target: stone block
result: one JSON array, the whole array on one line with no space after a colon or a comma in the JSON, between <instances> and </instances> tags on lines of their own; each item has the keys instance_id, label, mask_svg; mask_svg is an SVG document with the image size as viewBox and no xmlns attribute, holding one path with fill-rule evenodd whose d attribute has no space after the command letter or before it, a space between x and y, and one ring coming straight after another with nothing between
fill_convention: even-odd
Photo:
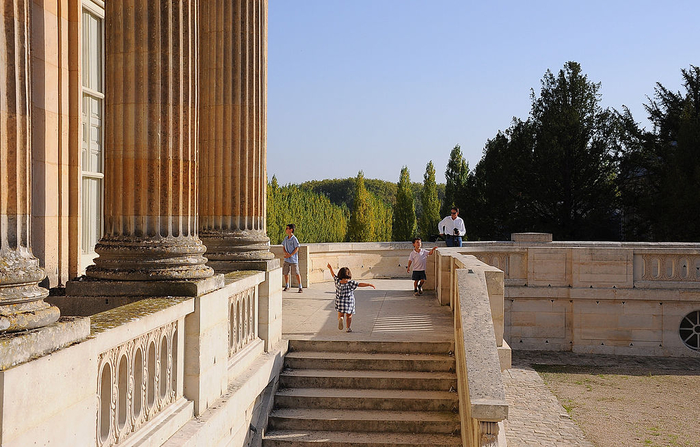
<instances>
[{"instance_id":1,"label":"stone block","mask_svg":"<svg viewBox=\"0 0 700 447\"><path fill-rule=\"evenodd\" d=\"M80 277L76 280L69 281L66 286L66 296L194 296L202 296L224 286L224 275L217 274L209 278L199 280L177 281L116 281L94 279L84 276Z\"/></svg>"},{"instance_id":2,"label":"stone block","mask_svg":"<svg viewBox=\"0 0 700 447\"><path fill-rule=\"evenodd\" d=\"M565 248L530 248L528 254L528 285L537 286L567 286L571 284L570 279L570 250Z\"/></svg>"},{"instance_id":3,"label":"stone block","mask_svg":"<svg viewBox=\"0 0 700 447\"><path fill-rule=\"evenodd\" d=\"M77 317L62 317L56 322L47 326L27 331L0 334L0 371L8 369L37 357L41 357L55 351L85 339L90 335L90 319Z\"/></svg>"},{"instance_id":4,"label":"stone block","mask_svg":"<svg viewBox=\"0 0 700 447\"><path fill-rule=\"evenodd\" d=\"M521 243L545 243L552 242L553 238L551 233L544 233L528 232L523 233L511 233L511 241Z\"/></svg>"},{"instance_id":5,"label":"stone block","mask_svg":"<svg viewBox=\"0 0 700 447\"><path fill-rule=\"evenodd\" d=\"M633 284L632 249L612 248L581 247L572 249L572 287L587 287L593 285L595 289L615 286L619 288L631 288Z\"/></svg>"},{"instance_id":6,"label":"stone block","mask_svg":"<svg viewBox=\"0 0 700 447\"><path fill-rule=\"evenodd\" d=\"M91 341L85 341L23 363L0 372L0 402L1 440L3 446L51 445L95 445L95 430L97 371L95 344Z\"/></svg>"}]
</instances>

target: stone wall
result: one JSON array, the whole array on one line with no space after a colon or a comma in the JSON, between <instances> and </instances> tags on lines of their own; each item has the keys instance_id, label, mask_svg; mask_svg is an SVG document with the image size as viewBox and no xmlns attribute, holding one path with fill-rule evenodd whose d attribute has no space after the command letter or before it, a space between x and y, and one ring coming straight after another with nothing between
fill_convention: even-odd
<instances>
[{"instance_id":1,"label":"stone wall","mask_svg":"<svg viewBox=\"0 0 700 447\"><path fill-rule=\"evenodd\" d=\"M349 267L354 279L361 280L376 278L404 278L410 282L411 274L406 271L409 253L414 248L410 242L366 242L362 243L328 243L302 244L299 253L299 265L304 287L308 287L309 283L333 281L326 264L330 263L336 271L341 267ZM435 269L436 256L429 256L427 266L427 279L423 289L430 290L434 289L435 279L431 272ZM283 251L281 245L271 246L271 252L283 263ZM440 243L424 243L423 248L429 250Z\"/></svg>"},{"instance_id":2,"label":"stone wall","mask_svg":"<svg viewBox=\"0 0 700 447\"><path fill-rule=\"evenodd\" d=\"M4 446L65 445L106 447L113 445L179 445L244 445L255 410L266 412L260 405L261 396L278 375L287 344L281 341L281 293L277 269L271 272L241 272L228 275L223 287L197 297L150 297L90 316L88 338L38 358L24 358L15 364L4 362L0 367L0 444ZM3 354L17 340L0 338ZM33 331L46 331L44 337L54 337L51 326Z\"/></svg>"},{"instance_id":3,"label":"stone wall","mask_svg":"<svg viewBox=\"0 0 700 447\"><path fill-rule=\"evenodd\" d=\"M700 311L700 244L648 243L560 242L493 242L489 243L467 243L459 252L473 255L485 263L499 268L505 272L505 337L514 349L551 350L570 350L576 352L635 355L678 356L699 356L700 352L687 346L681 338L680 326L687 315ZM691 337L692 331L699 329L697 323L684 332L684 338L697 347L698 337Z\"/></svg>"}]
</instances>

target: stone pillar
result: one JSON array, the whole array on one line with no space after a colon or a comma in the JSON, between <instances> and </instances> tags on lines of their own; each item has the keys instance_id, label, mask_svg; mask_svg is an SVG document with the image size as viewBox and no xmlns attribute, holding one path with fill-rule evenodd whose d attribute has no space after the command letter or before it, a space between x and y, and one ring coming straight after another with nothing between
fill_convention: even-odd
<instances>
[{"instance_id":1,"label":"stone pillar","mask_svg":"<svg viewBox=\"0 0 700 447\"><path fill-rule=\"evenodd\" d=\"M207 249L208 264L218 272L246 269L268 269L274 256L269 252L269 239L266 233L266 86L267 64L267 0L246 0L224 1L202 0L201 4L200 53L201 86L200 95L200 224L199 233Z\"/></svg>"},{"instance_id":2,"label":"stone pillar","mask_svg":"<svg viewBox=\"0 0 700 447\"><path fill-rule=\"evenodd\" d=\"M196 280L213 276L213 270L206 266L205 248L198 236L197 219L197 144L198 122L197 84L198 80L197 55L198 0L120 0L106 2L105 185L105 234L95 248L99 256L85 274L92 279L131 281Z\"/></svg>"},{"instance_id":3,"label":"stone pillar","mask_svg":"<svg viewBox=\"0 0 700 447\"><path fill-rule=\"evenodd\" d=\"M0 2L0 331L12 331L37 328L53 323L59 319L59 309L43 301L49 292L37 284L47 276L33 255L30 248L30 230L31 206L30 201L31 181L30 177L31 157L30 39L30 0L5 0Z\"/></svg>"}]
</instances>

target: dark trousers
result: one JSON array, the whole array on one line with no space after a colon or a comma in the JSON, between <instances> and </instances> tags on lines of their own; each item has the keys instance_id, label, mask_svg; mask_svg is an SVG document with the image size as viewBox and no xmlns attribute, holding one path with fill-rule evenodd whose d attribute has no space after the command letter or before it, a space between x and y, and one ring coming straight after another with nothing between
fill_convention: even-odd
<instances>
[{"instance_id":1,"label":"dark trousers","mask_svg":"<svg viewBox=\"0 0 700 447\"><path fill-rule=\"evenodd\" d=\"M449 247L462 247L462 237L460 236L446 235L446 245Z\"/></svg>"}]
</instances>

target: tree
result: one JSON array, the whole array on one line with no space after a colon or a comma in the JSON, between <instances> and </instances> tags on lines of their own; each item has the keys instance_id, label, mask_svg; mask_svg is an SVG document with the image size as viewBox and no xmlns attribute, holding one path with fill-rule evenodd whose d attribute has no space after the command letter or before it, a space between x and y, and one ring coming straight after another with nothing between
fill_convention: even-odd
<instances>
[{"instance_id":1,"label":"tree","mask_svg":"<svg viewBox=\"0 0 700 447\"><path fill-rule=\"evenodd\" d=\"M438 197L434 166L431 160L426 166L421 194L422 212L419 225L421 235L424 240L429 240L432 235L436 233L436 228L440 220L440 215L439 211L440 203Z\"/></svg>"},{"instance_id":2,"label":"tree","mask_svg":"<svg viewBox=\"0 0 700 447\"><path fill-rule=\"evenodd\" d=\"M445 193L445 198L442 205L441 214L443 216L449 215L450 210L453 206L462 207L465 202L466 185L468 180L469 170L468 165L462 154L460 146L456 145L451 151L447 166L445 173L446 180Z\"/></svg>"},{"instance_id":3,"label":"tree","mask_svg":"<svg viewBox=\"0 0 700 447\"><path fill-rule=\"evenodd\" d=\"M486 143L483 156L470 175L469 180L468 208L470 209L469 231L473 238L491 240L508 240L511 233L538 230L533 221L530 193L530 178L534 168L531 165L531 157L534 145L533 125L529 122L514 119L510 127L505 133L500 132Z\"/></svg>"},{"instance_id":4,"label":"tree","mask_svg":"<svg viewBox=\"0 0 700 447\"><path fill-rule=\"evenodd\" d=\"M397 241L404 241L411 240L416 234L416 218L414 197L410 180L410 174L408 169L405 165L401 170L399 181L397 185L397 189L396 202L394 207L392 233L392 240Z\"/></svg>"},{"instance_id":5,"label":"tree","mask_svg":"<svg viewBox=\"0 0 700 447\"><path fill-rule=\"evenodd\" d=\"M348 213L346 208L332 204L327 197L321 195L308 190L302 189L295 185L287 185L280 188L274 175L267 189L267 229L271 244L280 244L284 236L284 229L288 223L294 223L298 226L295 234L303 243L330 242L344 242L347 232ZM317 217L324 216L323 220Z\"/></svg>"},{"instance_id":6,"label":"tree","mask_svg":"<svg viewBox=\"0 0 700 447\"><path fill-rule=\"evenodd\" d=\"M616 114L600 107L600 83L590 82L577 62L567 62L555 77L548 69L543 79L539 98L532 92L531 122L534 127L534 145L532 153L533 175L530 182L532 209L539 230L553 233L556 238L566 240L589 240L619 238L614 220L617 201L615 183L616 167L614 153L617 143L614 139L617 127Z\"/></svg>"},{"instance_id":7,"label":"tree","mask_svg":"<svg viewBox=\"0 0 700 447\"><path fill-rule=\"evenodd\" d=\"M355 182L354 201L348 227L348 240L354 242L360 242L373 241L375 234L375 228L376 224L375 217L375 213L372 206L370 195L366 189L364 179L364 174L360 170Z\"/></svg>"},{"instance_id":8,"label":"tree","mask_svg":"<svg viewBox=\"0 0 700 447\"><path fill-rule=\"evenodd\" d=\"M700 67L692 66L681 70L685 92L672 92L657 82L653 101L644 106L653 125L653 132L638 136L637 150L628 151L623 158L624 177L637 188L642 197L636 204L635 213L642 217L637 222L649 222L648 235L652 240L700 241L700 221L696 218L700 212L700 203L697 199L697 192L700 188ZM625 203L629 205L633 196L628 188L624 190L626 199ZM642 234L643 228L635 232Z\"/></svg>"}]
</instances>

